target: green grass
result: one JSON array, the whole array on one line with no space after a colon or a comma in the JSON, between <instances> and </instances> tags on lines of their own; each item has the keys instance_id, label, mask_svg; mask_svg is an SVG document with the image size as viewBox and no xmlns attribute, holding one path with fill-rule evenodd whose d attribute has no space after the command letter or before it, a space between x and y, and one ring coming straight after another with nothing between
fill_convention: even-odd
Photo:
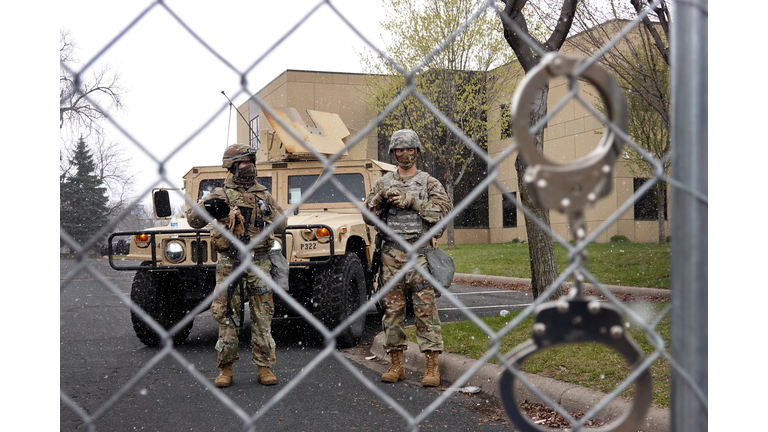
<instances>
[{"instance_id":1,"label":"green grass","mask_svg":"<svg viewBox=\"0 0 768 432\"><path fill-rule=\"evenodd\" d=\"M522 367L523 371L540 375L590 388L606 393L611 392L629 373L629 367L619 353L603 345L594 343L558 346L541 351L528 358ZM470 321L443 323L442 330L445 351L478 359L487 352L489 337ZM651 367L653 383L653 404L669 408L670 382L669 363L663 357L655 361ZM508 353L519 344L530 339L533 319L529 316L513 329L502 339L500 353ZM629 305L649 322L662 311L668 302ZM644 331L635 326L629 326L628 333L648 357L656 349L648 342ZM481 318L496 333L520 313L513 312L503 317L499 316ZM669 347L669 317L668 315L656 326L656 331ZM415 342L415 327L408 327L406 331L410 341ZM633 385L621 395L628 398L632 397ZM490 363L498 363L497 358L491 358Z\"/></svg>"},{"instance_id":2,"label":"green grass","mask_svg":"<svg viewBox=\"0 0 768 432\"><path fill-rule=\"evenodd\" d=\"M588 269L602 284L670 289L670 243L661 245L650 243L621 243L594 243L588 246ZM458 273L480 274L526 278L531 278L529 259L528 243L511 243L482 244L472 245L456 245L455 249L445 250L453 258ZM555 252L559 272L564 270L568 263L566 249L555 243Z\"/></svg>"},{"instance_id":3,"label":"green grass","mask_svg":"<svg viewBox=\"0 0 768 432\"><path fill-rule=\"evenodd\" d=\"M550 348L533 355L523 365L524 371L576 384L607 393L613 390L629 373L629 368L618 353L600 344L589 343ZM670 289L670 244L644 244L618 241L613 243L593 243L588 248L588 270L603 284ZM497 244L459 245L446 252L454 259L457 273L465 273L530 278L528 244L519 242ZM446 351L479 359L487 351L489 337L470 321L443 324L442 333ZM669 363L662 357L651 366L653 381L653 403L664 407L669 407ZM500 352L507 353L519 344L529 339L533 317L528 317L503 338ZM647 355L654 351L643 332L630 325L629 333ZM498 316L482 319L494 331L499 331L518 314L511 313L504 317ZM645 317L657 315L667 303L632 305ZM567 267L567 251L561 246L555 243L555 252L559 272ZM665 317L655 329L669 347L669 318ZM408 328L409 341L415 341L415 329ZM631 397L633 390L631 386L622 396Z\"/></svg>"}]
</instances>

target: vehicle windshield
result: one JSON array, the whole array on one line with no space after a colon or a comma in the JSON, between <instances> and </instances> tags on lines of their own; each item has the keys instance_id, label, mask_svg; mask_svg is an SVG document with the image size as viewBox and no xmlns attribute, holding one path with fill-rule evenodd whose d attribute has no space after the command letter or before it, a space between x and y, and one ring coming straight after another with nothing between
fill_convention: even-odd
<instances>
[{"instance_id":1,"label":"vehicle windshield","mask_svg":"<svg viewBox=\"0 0 768 432\"><path fill-rule=\"evenodd\" d=\"M321 175L298 175L298 176L288 176L288 190L289 192L288 203L293 204L299 202L306 193L311 189ZM321 203L330 203L349 202L348 198L336 188L332 181L328 181L321 186L309 197L304 202L304 204ZM362 173L348 173L346 174L334 174L334 177L360 202L366 201L366 193L364 179Z\"/></svg>"},{"instance_id":2,"label":"vehicle windshield","mask_svg":"<svg viewBox=\"0 0 768 432\"><path fill-rule=\"evenodd\" d=\"M214 189L218 187L222 187L225 179L207 179L201 181L200 184L199 189L198 202L203 198L209 194Z\"/></svg>"},{"instance_id":3,"label":"vehicle windshield","mask_svg":"<svg viewBox=\"0 0 768 432\"><path fill-rule=\"evenodd\" d=\"M216 187L222 187L224 183L224 179L207 179L201 181L199 189L198 202L203 198L213 191ZM257 177L257 182L265 186L270 194L272 193L272 177Z\"/></svg>"}]
</instances>

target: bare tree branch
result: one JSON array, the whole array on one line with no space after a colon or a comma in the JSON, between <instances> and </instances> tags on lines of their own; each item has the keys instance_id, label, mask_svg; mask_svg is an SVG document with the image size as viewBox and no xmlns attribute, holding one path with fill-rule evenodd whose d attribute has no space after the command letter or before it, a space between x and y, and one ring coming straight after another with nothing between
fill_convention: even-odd
<instances>
[{"instance_id":1,"label":"bare tree branch","mask_svg":"<svg viewBox=\"0 0 768 432\"><path fill-rule=\"evenodd\" d=\"M62 136L62 142L60 150L60 178L63 183L70 175L72 166L72 143L68 141L73 137L79 137L86 142L92 154L96 168L96 174L108 189L109 201L106 217L110 217L118 212L133 199L133 184L135 180L130 159L119 144L106 138L102 123L117 111L123 109L123 96L125 92L120 82L120 73L109 65L103 65L92 71L78 71L76 54L77 46L68 30L60 30L60 129Z\"/></svg>"},{"instance_id":2,"label":"bare tree branch","mask_svg":"<svg viewBox=\"0 0 768 432\"><path fill-rule=\"evenodd\" d=\"M665 0L656 0L659 6L654 2L650 2L642 0L629 0L638 14L646 7L650 8L658 19L658 23L653 23L647 15L642 21L644 26L652 36L656 47L659 53L667 64L670 65L669 50L668 43L663 42L670 40L669 29L669 24L671 20L671 15ZM663 40L658 31L659 26L665 34Z\"/></svg>"},{"instance_id":3,"label":"bare tree branch","mask_svg":"<svg viewBox=\"0 0 768 432\"><path fill-rule=\"evenodd\" d=\"M93 158L96 164L96 174L103 182L107 188L110 199L108 206L109 209L108 216L112 216L122 210L126 204L133 200L133 186L136 176L135 172L131 167L131 158L125 154L124 150L118 143L109 141L100 137L91 147Z\"/></svg>"},{"instance_id":4,"label":"bare tree branch","mask_svg":"<svg viewBox=\"0 0 768 432\"><path fill-rule=\"evenodd\" d=\"M79 72L75 70L76 59L75 54L77 47L67 30L61 30L60 35L60 129L67 127L75 135L88 136L92 133L101 134L102 128L100 123L114 112L123 108L122 96L125 92L120 83L120 73L107 64L89 74L88 71Z\"/></svg>"},{"instance_id":5,"label":"bare tree branch","mask_svg":"<svg viewBox=\"0 0 768 432\"><path fill-rule=\"evenodd\" d=\"M659 32L669 25L668 20L663 23L644 19L644 25L639 26L601 58L600 63L610 71L624 91L628 107L628 135L657 160L666 160L663 166L665 172L669 171L671 163L666 156L671 152L670 77L667 56L667 38ZM632 8L612 1L610 10L601 11L596 8L588 8L580 17L582 27L589 29L570 39L567 44L586 55L596 52L615 34L629 22L645 3L635 0L631 0ZM627 149L624 153L624 161L633 176L641 178L653 177L651 164L638 153ZM665 221L666 207L665 183L659 181L657 188L658 241L662 243L666 241ZM665 5L662 1L658 13L668 19Z\"/></svg>"},{"instance_id":6,"label":"bare tree branch","mask_svg":"<svg viewBox=\"0 0 768 432\"><path fill-rule=\"evenodd\" d=\"M579 0L564 0L561 6L558 18L553 24L544 22L540 24L551 26L548 38L542 43L535 38L533 33L530 29L523 9L528 5L528 0L504 0L505 5L504 12L513 21L536 42L541 50L547 52L557 51L567 38L572 26ZM510 27L504 24L504 37L515 52L521 65L526 72L536 66L541 60L534 49ZM543 12L539 16L545 16L548 14Z\"/></svg>"}]
</instances>

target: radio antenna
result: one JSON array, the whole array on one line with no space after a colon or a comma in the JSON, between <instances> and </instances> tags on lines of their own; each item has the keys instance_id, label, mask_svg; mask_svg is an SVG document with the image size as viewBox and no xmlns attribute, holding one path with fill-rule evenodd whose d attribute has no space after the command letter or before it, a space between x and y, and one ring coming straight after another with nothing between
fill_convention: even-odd
<instances>
[{"instance_id":1,"label":"radio antenna","mask_svg":"<svg viewBox=\"0 0 768 432\"><path fill-rule=\"evenodd\" d=\"M253 136L257 136L257 134L253 130L251 126L249 121L245 118L241 112L235 107L235 109L247 126ZM230 107L230 114L231 116L231 111L234 106L234 105L227 95L226 96L225 91L221 91L221 94L228 100ZM249 141L249 147L251 144L249 139ZM228 137L227 135L227 139L229 139ZM228 133L229 135L229 130Z\"/></svg>"},{"instance_id":2,"label":"radio antenna","mask_svg":"<svg viewBox=\"0 0 768 432\"><path fill-rule=\"evenodd\" d=\"M226 138L225 147L226 149L229 144L229 137L231 125L231 118L232 104L230 103L229 111L228 124L227 133Z\"/></svg>"}]
</instances>

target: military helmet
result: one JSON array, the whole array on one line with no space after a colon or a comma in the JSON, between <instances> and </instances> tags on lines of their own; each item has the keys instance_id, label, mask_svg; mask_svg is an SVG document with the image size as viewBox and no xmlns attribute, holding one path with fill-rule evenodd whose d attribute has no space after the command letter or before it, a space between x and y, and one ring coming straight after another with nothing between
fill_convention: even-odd
<instances>
[{"instance_id":1,"label":"military helmet","mask_svg":"<svg viewBox=\"0 0 768 432\"><path fill-rule=\"evenodd\" d=\"M388 152L391 153L396 149L416 148L420 153L424 153L424 149L415 131L408 129L402 129L393 133L390 143Z\"/></svg>"},{"instance_id":2,"label":"military helmet","mask_svg":"<svg viewBox=\"0 0 768 432\"><path fill-rule=\"evenodd\" d=\"M223 162L222 166L225 168L230 169L238 162L250 161L255 163L255 149L248 145L244 144L234 144L226 148L223 157Z\"/></svg>"}]
</instances>

